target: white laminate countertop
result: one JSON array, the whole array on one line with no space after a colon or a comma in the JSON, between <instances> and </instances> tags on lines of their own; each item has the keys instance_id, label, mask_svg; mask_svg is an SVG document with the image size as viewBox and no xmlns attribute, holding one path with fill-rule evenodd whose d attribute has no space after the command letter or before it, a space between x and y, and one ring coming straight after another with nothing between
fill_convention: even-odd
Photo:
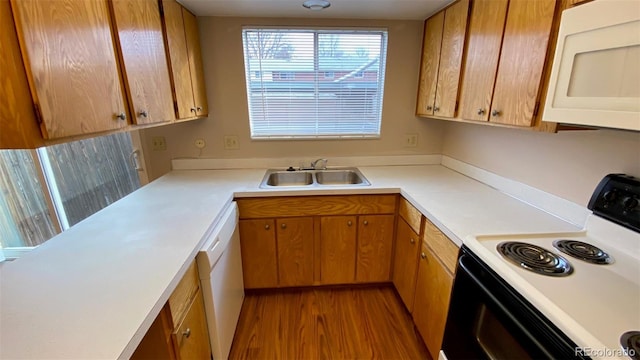
<instances>
[{"instance_id":1,"label":"white laminate countertop","mask_svg":"<svg viewBox=\"0 0 640 360\"><path fill-rule=\"evenodd\" d=\"M485 234L507 234L578 231L578 227L441 165L415 166L373 166L359 168L373 185L364 187L262 189L258 187L266 169L238 170L184 170L172 172L118 201L50 240L22 258L0 266L0 358L63 359L102 359L129 358L194 258L209 227L216 222L222 211L234 197L328 194L401 193L459 246L466 236Z\"/></svg>"}]
</instances>

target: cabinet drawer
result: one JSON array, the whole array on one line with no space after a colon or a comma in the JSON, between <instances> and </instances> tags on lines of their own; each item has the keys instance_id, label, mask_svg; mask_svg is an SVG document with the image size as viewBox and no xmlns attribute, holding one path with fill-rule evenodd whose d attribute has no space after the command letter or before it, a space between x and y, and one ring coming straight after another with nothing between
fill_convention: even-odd
<instances>
[{"instance_id":1,"label":"cabinet drawer","mask_svg":"<svg viewBox=\"0 0 640 360\"><path fill-rule=\"evenodd\" d=\"M199 287L199 280L195 260L191 265L178 285L170 297L168 303L172 321L174 328L180 324Z\"/></svg>"},{"instance_id":2,"label":"cabinet drawer","mask_svg":"<svg viewBox=\"0 0 640 360\"><path fill-rule=\"evenodd\" d=\"M423 217L421 213L402 196L399 203L399 214L407 223L412 229L415 233L419 234L421 233Z\"/></svg>"},{"instance_id":3,"label":"cabinet drawer","mask_svg":"<svg viewBox=\"0 0 640 360\"><path fill-rule=\"evenodd\" d=\"M455 244L434 225L429 220L425 220L425 226L424 241L433 251L433 252L442 262L452 275L453 273L454 275L456 266L459 249L457 245Z\"/></svg>"},{"instance_id":4,"label":"cabinet drawer","mask_svg":"<svg viewBox=\"0 0 640 360\"><path fill-rule=\"evenodd\" d=\"M396 195L350 195L348 196L316 196L294 197L277 197L253 199L237 199L241 219L254 218L285 217L306 216L339 215L391 214L395 213L396 201Z\"/></svg>"},{"instance_id":5,"label":"cabinet drawer","mask_svg":"<svg viewBox=\"0 0 640 360\"><path fill-rule=\"evenodd\" d=\"M209 340L203 301L202 292L198 290L194 299L186 305L188 305L184 319L176 330L172 333L174 348L178 359L211 359L211 353L209 345Z\"/></svg>"}]
</instances>

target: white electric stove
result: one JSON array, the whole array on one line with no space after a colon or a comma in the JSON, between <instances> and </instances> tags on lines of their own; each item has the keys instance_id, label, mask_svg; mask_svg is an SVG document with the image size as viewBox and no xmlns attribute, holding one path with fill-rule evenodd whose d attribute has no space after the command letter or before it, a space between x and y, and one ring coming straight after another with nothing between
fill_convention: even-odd
<instances>
[{"instance_id":1,"label":"white electric stove","mask_svg":"<svg viewBox=\"0 0 640 360\"><path fill-rule=\"evenodd\" d=\"M584 231L572 233L484 236L472 237L463 241L466 248L511 287L545 317L572 341L576 358L613 359L640 359L640 231L640 208L637 201L640 196L640 180L620 175L609 175L599 185L588 207L595 212L589 217ZM487 356L491 359L491 351L499 354L504 344L492 345L494 350L487 350L480 344ZM478 335L482 318L478 315L474 322ZM535 325L522 319L523 328Z\"/></svg>"}]
</instances>

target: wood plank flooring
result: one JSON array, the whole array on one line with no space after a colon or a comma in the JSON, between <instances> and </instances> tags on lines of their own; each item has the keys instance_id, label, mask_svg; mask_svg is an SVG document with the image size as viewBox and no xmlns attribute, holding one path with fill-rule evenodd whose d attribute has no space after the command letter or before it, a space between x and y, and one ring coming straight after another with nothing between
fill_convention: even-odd
<instances>
[{"instance_id":1,"label":"wood plank flooring","mask_svg":"<svg viewBox=\"0 0 640 360\"><path fill-rule=\"evenodd\" d=\"M343 289L315 289L295 290L246 296L240 317L229 359L365 359L430 359L425 346L414 329L412 319L391 287Z\"/></svg>"}]
</instances>

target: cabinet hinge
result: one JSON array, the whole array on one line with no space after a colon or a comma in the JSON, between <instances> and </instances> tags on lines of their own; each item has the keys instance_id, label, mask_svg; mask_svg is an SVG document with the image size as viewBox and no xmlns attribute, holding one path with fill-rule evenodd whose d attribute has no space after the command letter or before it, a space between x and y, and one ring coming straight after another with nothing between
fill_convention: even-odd
<instances>
[{"instance_id":1,"label":"cabinet hinge","mask_svg":"<svg viewBox=\"0 0 640 360\"><path fill-rule=\"evenodd\" d=\"M539 110L540 102L536 102L533 113L533 116L537 116Z\"/></svg>"},{"instance_id":2,"label":"cabinet hinge","mask_svg":"<svg viewBox=\"0 0 640 360\"><path fill-rule=\"evenodd\" d=\"M39 105L34 103L34 113L36 120L38 124L42 124L43 121L41 112L40 107Z\"/></svg>"}]
</instances>

